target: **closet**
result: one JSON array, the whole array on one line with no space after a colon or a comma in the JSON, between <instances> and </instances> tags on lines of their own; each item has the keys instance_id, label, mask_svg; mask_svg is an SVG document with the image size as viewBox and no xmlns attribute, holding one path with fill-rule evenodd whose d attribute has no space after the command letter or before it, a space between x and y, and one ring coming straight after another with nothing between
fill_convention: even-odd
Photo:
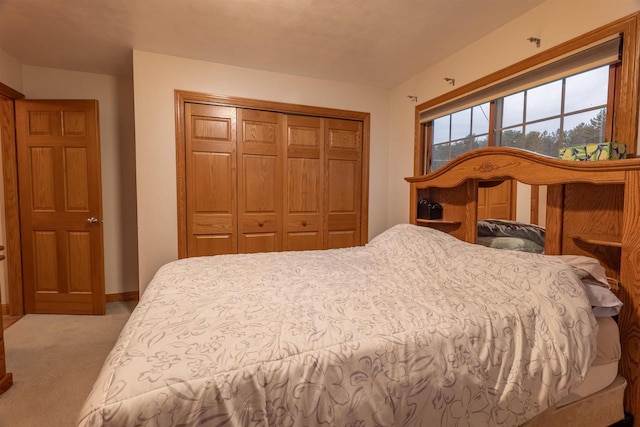
<instances>
[{"instance_id":1,"label":"closet","mask_svg":"<svg viewBox=\"0 0 640 427\"><path fill-rule=\"evenodd\" d=\"M273 103L243 105L238 101L224 105L189 101L177 102L177 110L184 113L177 123L184 132L184 137L177 137L178 166L179 231L184 237L178 251L181 257L224 254L338 248L365 244L367 240L368 158L368 114Z\"/></svg>"}]
</instances>

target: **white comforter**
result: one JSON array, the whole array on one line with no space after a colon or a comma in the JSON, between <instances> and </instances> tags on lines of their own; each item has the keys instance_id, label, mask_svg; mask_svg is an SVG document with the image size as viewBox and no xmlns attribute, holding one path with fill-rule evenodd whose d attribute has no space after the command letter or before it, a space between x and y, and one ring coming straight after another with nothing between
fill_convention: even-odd
<instances>
[{"instance_id":1,"label":"white comforter","mask_svg":"<svg viewBox=\"0 0 640 427\"><path fill-rule=\"evenodd\" d=\"M268 426L319 425L360 426L454 426L519 425L554 403L582 381L595 354L595 322L581 283L568 265L551 257L492 249L465 243L445 234L422 226L400 225L385 231L365 247L323 251L271 253L192 258L170 263L159 269L110 354L80 415L79 426Z\"/></svg>"}]
</instances>

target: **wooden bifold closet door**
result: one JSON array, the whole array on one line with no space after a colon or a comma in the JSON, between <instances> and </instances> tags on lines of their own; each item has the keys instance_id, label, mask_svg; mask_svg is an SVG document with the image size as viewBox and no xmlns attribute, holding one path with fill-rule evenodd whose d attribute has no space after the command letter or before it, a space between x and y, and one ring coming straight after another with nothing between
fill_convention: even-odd
<instances>
[{"instance_id":1,"label":"wooden bifold closet door","mask_svg":"<svg viewBox=\"0 0 640 427\"><path fill-rule=\"evenodd\" d=\"M286 178L286 190L284 194L284 250L297 250L320 249L324 248L324 214L323 210L324 190L324 119L317 117L287 115L286 120L286 159L284 163L284 174Z\"/></svg>"},{"instance_id":2,"label":"wooden bifold closet door","mask_svg":"<svg viewBox=\"0 0 640 427\"><path fill-rule=\"evenodd\" d=\"M361 202L362 184L361 180L362 156L362 123L351 121L332 119L326 119L325 142L326 151L325 176L326 185L325 202L326 222L325 231L325 247L330 248L337 248L355 246L360 243L360 225L362 209Z\"/></svg>"},{"instance_id":3,"label":"wooden bifold closet door","mask_svg":"<svg viewBox=\"0 0 640 427\"><path fill-rule=\"evenodd\" d=\"M186 181L187 235L187 251L190 256L223 254L237 252L236 178L236 123L235 108L193 104L185 104L186 153L185 158Z\"/></svg>"},{"instance_id":4,"label":"wooden bifold closet door","mask_svg":"<svg viewBox=\"0 0 640 427\"><path fill-rule=\"evenodd\" d=\"M243 253L278 251L282 249L282 217L281 213L282 197L282 182L281 149L282 142L281 115L273 112L242 109L237 109L238 133L238 217L238 252Z\"/></svg>"},{"instance_id":5,"label":"wooden bifold closet door","mask_svg":"<svg viewBox=\"0 0 640 427\"><path fill-rule=\"evenodd\" d=\"M362 244L362 189L363 123L359 121L290 114L252 109L185 103L185 153L187 256L194 256L291 250L308 250L345 247Z\"/></svg>"}]
</instances>

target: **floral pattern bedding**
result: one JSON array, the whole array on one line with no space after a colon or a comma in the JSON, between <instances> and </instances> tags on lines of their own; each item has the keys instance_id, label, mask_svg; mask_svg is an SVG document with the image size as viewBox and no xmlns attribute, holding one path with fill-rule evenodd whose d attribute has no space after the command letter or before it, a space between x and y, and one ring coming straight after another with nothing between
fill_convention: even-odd
<instances>
[{"instance_id":1,"label":"floral pattern bedding","mask_svg":"<svg viewBox=\"0 0 640 427\"><path fill-rule=\"evenodd\" d=\"M583 380L595 354L596 323L580 280L566 263L543 255L504 251L468 244L436 230L406 224L392 227L363 247L322 251L268 253L191 258L168 263L157 272L112 350L80 414L78 426L296 426L301 425L372 426L517 426L553 404Z\"/></svg>"}]
</instances>

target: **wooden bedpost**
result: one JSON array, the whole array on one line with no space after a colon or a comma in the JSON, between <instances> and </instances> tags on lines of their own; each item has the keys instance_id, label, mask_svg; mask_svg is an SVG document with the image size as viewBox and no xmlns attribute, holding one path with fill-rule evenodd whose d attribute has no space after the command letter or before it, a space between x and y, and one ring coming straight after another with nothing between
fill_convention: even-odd
<instances>
[{"instance_id":1,"label":"wooden bedpost","mask_svg":"<svg viewBox=\"0 0 640 427\"><path fill-rule=\"evenodd\" d=\"M640 170L631 170L626 172L625 189L625 194L621 256L621 289L618 296L624 303L619 318L619 323L621 334L622 355L620 371L628 383L625 395L625 410L635 415L635 425L639 425L640 419L640 290Z\"/></svg>"},{"instance_id":2,"label":"wooden bedpost","mask_svg":"<svg viewBox=\"0 0 640 427\"><path fill-rule=\"evenodd\" d=\"M553 233L546 233L545 238L545 253L551 255L562 254L562 226L564 207L564 186L561 184L547 186L547 202L545 228L557 231Z\"/></svg>"}]
</instances>

